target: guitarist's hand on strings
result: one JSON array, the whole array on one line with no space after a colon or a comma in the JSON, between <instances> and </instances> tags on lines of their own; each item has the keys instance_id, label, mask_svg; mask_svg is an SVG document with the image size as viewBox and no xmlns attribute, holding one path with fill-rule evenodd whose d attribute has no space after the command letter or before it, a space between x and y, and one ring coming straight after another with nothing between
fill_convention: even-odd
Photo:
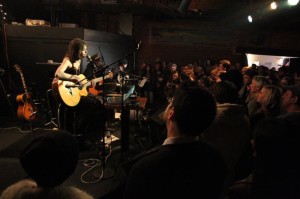
<instances>
[{"instance_id":1,"label":"guitarist's hand on strings","mask_svg":"<svg viewBox=\"0 0 300 199\"><path fill-rule=\"evenodd\" d=\"M81 78L77 75L71 75L70 80L69 81L73 82L78 85L83 86L82 83Z\"/></svg>"}]
</instances>

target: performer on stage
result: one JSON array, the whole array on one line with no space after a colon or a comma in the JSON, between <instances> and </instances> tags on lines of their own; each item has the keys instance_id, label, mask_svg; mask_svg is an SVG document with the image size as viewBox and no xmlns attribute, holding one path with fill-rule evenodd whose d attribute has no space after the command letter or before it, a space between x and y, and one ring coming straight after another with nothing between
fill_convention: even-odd
<instances>
[{"instance_id":1,"label":"performer on stage","mask_svg":"<svg viewBox=\"0 0 300 199\"><path fill-rule=\"evenodd\" d=\"M114 76L114 79L116 83L122 87L123 86L125 86L123 91L126 92L130 89L131 85L125 80L128 79L129 79L129 75L130 71L128 67L128 63L127 59L123 59L119 61L119 63L118 67L115 68L113 72ZM116 88L116 92L121 92L121 88L117 89Z\"/></svg>"},{"instance_id":2,"label":"performer on stage","mask_svg":"<svg viewBox=\"0 0 300 199\"><path fill-rule=\"evenodd\" d=\"M113 74L110 70L104 70L104 60L98 54L94 54L88 61L89 61L86 68L83 73L87 79L91 80L96 78L103 77L103 73L104 75L104 83L105 81L104 85L103 82L98 82L94 85L91 85L88 89L89 92L95 95L99 95L104 96L100 94L102 94L103 88L105 88L105 94L112 92L110 91L116 88L116 84L113 83L113 78L112 80Z\"/></svg>"},{"instance_id":3,"label":"performer on stage","mask_svg":"<svg viewBox=\"0 0 300 199\"><path fill-rule=\"evenodd\" d=\"M88 59L89 63L87 65L85 71L84 69L84 74L88 79L92 79L100 76L105 71L102 71L100 70L104 68L104 64L103 61L100 56L97 53L93 55Z\"/></svg>"},{"instance_id":4,"label":"performer on stage","mask_svg":"<svg viewBox=\"0 0 300 199\"><path fill-rule=\"evenodd\" d=\"M67 122L68 126L65 127L65 129L72 132L75 125L76 134L84 135L85 138L83 143L85 147L93 146L97 146L92 144L100 140L102 133L105 129L105 116L106 116L104 107L101 98L90 93L86 96L80 96L80 100L77 106L71 107L67 107L68 109L76 112L76 121L72 121L74 120L73 116L67 117L70 121ZM57 69L55 73L55 78L65 81L69 81L74 82L79 85L82 89L86 89L84 82L86 81L82 81L81 67L83 58L86 58L88 52L87 47L87 43L83 40L79 38L75 38L70 41L67 51L60 66Z\"/></svg>"}]
</instances>

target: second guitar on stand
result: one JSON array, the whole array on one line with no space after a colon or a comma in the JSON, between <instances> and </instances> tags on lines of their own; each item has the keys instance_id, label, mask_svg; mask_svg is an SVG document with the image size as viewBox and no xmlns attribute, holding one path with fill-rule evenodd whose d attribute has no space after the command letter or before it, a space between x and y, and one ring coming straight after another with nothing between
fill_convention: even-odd
<instances>
[{"instance_id":1,"label":"second guitar on stand","mask_svg":"<svg viewBox=\"0 0 300 199\"><path fill-rule=\"evenodd\" d=\"M36 114L38 110L33 100L32 94L29 92L25 83L25 81L23 73L19 65L17 64L14 65L14 66L17 72L21 73L20 74L23 86L25 92L21 94L17 95L16 100L18 104L18 106L17 115L19 119L29 121L35 121L37 118Z\"/></svg>"}]
</instances>

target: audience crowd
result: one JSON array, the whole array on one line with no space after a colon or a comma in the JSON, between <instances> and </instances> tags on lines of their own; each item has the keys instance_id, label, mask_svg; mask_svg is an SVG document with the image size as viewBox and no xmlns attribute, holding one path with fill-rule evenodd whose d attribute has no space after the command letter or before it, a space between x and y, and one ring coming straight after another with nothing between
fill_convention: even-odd
<instances>
[{"instance_id":1,"label":"audience crowd","mask_svg":"<svg viewBox=\"0 0 300 199\"><path fill-rule=\"evenodd\" d=\"M227 170L227 175L224 181L223 193L220 198L232 199L257 198L300 198L300 194L297 190L300 185L299 169L296 169L298 155L300 151L297 147L300 145L299 129L300 113L300 71L285 65L276 69L254 64L242 67L238 64L233 65L230 61L225 59L215 62L208 60L204 63L196 62L179 67L175 62L169 64L158 62L153 67L145 63L141 64L150 69L151 75L146 76L153 86L152 90L154 98L147 104L150 110L156 108L173 97L183 81L188 80L195 82L201 87L209 91L214 97L217 107L216 117L213 122L201 135L203 139L217 148L226 162ZM140 66L137 70L138 75L143 75L144 68ZM203 119L199 117L199 126Z\"/></svg>"}]
</instances>

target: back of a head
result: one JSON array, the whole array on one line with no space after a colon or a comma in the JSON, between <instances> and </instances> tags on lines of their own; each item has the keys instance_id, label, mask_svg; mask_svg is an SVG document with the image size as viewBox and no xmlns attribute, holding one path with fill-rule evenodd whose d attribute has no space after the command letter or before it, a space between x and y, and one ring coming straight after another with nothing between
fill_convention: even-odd
<instances>
[{"instance_id":1,"label":"back of a head","mask_svg":"<svg viewBox=\"0 0 300 199\"><path fill-rule=\"evenodd\" d=\"M76 139L69 133L65 131L54 131L50 130L48 131L44 131L33 139L21 153L20 156L20 161L23 168L30 178L36 181L38 186L48 188L57 186L63 183L74 171L78 162L79 155L79 151Z\"/></svg>"},{"instance_id":2,"label":"back of a head","mask_svg":"<svg viewBox=\"0 0 300 199\"><path fill-rule=\"evenodd\" d=\"M253 77L253 79L257 84L257 85L260 89L265 85L266 85L270 84L270 82L268 78L265 76L257 75Z\"/></svg>"},{"instance_id":3,"label":"back of a head","mask_svg":"<svg viewBox=\"0 0 300 199\"><path fill-rule=\"evenodd\" d=\"M238 91L234 84L232 82L228 81L223 81L215 83L212 87L211 90L211 91L215 98L218 103L238 103L239 101L238 95Z\"/></svg>"},{"instance_id":4,"label":"back of a head","mask_svg":"<svg viewBox=\"0 0 300 199\"><path fill-rule=\"evenodd\" d=\"M242 87L243 83L243 76L241 72L239 70L235 69L232 69L228 70L226 74L227 78L227 80L233 82L236 87L238 90Z\"/></svg>"},{"instance_id":5,"label":"back of a head","mask_svg":"<svg viewBox=\"0 0 300 199\"><path fill-rule=\"evenodd\" d=\"M119 61L119 65L123 65L128 64L128 63L127 59L123 59Z\"/></svg>"},{"instance_id":6,"label":"back of a head","mask_svg":"<svg viewBox=\"0 0 300 199\"><path fill-rule=\"evenodd\" d=\"M228 60L221 60L220 63L227 71L229 70L231 66L231 62Z\"/></svg>"},{"instance_id":7,"label":"back of a head","mask_svg":"<svg viewBox=\"0 0 300 199\"><path fill-rule=\"evenodd\" d=\"M184 134L190 136L200 135L213 121L215 117L216 113L216 104L214 99L212 95L207 90L202 88L195 82L186 80L186 81L182 82L174 97L172 104L175 110L175 116L174 118L177 123L179 130Z\"/></svg>"},{"instance_id":8,"label":"back of a head","mask_svg":"<svg viewBox=\"0 0 300 199\"><path fill-rule=\"evenodd\" d=\"M247 75L248 76L252 79L254 76L258 75L257 71L255 71L250 68L246 70L243 75Z\"/></svg>"}]
</instances>

